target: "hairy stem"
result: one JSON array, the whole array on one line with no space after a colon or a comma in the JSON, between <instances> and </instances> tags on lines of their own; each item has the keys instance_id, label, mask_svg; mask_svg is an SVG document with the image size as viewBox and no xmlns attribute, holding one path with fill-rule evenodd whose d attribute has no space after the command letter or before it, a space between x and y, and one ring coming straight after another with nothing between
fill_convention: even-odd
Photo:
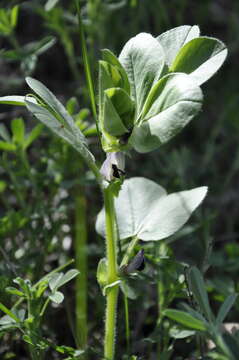
<instances>
[{"instance_id":1,"label":"hairy stem","mask_svg":"<svg viewBox=\"0 0 239 360\"><path fill-rule=\"evenodd\" d=\"M108 285L118 280L117 271L116 247L117 237L116 225L114 205L114 198L112 193L110 187L103 190L104 196L105 212L106 234L106 252L108 267ZM115 340L115 334L117 309L118 289L118 284L108 290L106 294L106 308L105 331L104 354L104 358L108 360L114 360Z\"/></svg>"}]
</instances>

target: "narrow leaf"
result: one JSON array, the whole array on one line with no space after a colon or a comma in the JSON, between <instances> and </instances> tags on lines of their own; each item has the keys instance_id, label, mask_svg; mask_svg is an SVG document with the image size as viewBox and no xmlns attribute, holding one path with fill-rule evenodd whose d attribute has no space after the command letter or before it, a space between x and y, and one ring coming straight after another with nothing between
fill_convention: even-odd
<instances>
[{"instance_id":1,"label":"narrow leaf","mask_svg":"<svg viewBox=\"0 0 239 360\"><path fill-rule=\"evenodd\" d=\"M25 99L25 103L29 111L33 113L33 115L45 125L50 128L53 132L63 139L78 151L87 162L94 162L94 158L92 154L81 140L83 135L82 136L78 134L79 128L75 133L71 128L70 130L62 124L45 108L37 104L35 104L28 100L30 98Z\"/></svg>"},{"instance_id":2,"label":"narrow leaf","mask_svg":"<svg viewBox=\"0 0 239 360\"><path fill-rule=\"evenodd\" d=\"M17 322L20 322L20 319L10 310L4 305L1 302L0 305L0 310L10 317Z\"/></svg>"},{"instance_id":3,"label":"narrow leaf","mask_svg":"<svg viewBox=\"0 0 239 360\"><path fill-rule=\"evenodd\" d=\"M195 318L189 314L185 312L177 310L172 309L168 309L164 311L164 315L177 322L189 328L201 331L206 331L207 329L203 322Z\"/></svg>"},{"instance_id":4,"label":"narrow leaf","mask_svg":"<svg viewBox=\"0 0 239 360\"><path fill-rule=\"evenodd\" d=\"M97 118L97 114L95 97L94 88L91 72L89 59L88 54L85 37L82 20L81 17L80 5L80 1L76 0L76 4L78 21L78 26L81 46L84 65L85 73L90 96L92 110L96 125L98 134L99 135L98 123Z\"/></svg>"},{"instance_id":5,"label":"narrow leaf","mask_svg":"<svg viewBox=\"0 0 239 360\"><path fill-rule=\"evenodd\" d=\"M10 16L11 27L14 28L16 27L18 19L19 7L20 6L16 5L12 8Z\"/></svg>"},{"instance_id":6,"label":"narrow leaf","mask_svg":"<svg viewBox=\"0 0 239 360\"><path fill-rule=\"evenodd\" d=\"M13 142L17 144L23 144L24 140L25 132L25 124L22 118L14 118L11 123L11 127L13 135Z\"/></svg>"},{"instance_id":7,"label":"narrow leaf","mask_svg":"<svg viewBox=\"0 0 239 360\"><path fill-rule=\"evenodd\" d=\"M209 322L213 322L214 320L214 316L211 310L208 297L203 278L200 272L196 267L192 267L189 271L188 273L189 281L190 288L192 292L194 297L198 304L201 310L202 311Z\"/></svg>"},{"instance_id":8,"label":"narrow leaf","mask_svg":"<svg viewBox=\"0 0 239 360\"><path fill-rule=\"evenodd\" d=\"M238 296L238 294L232 294L228 296L221 306L218 313L216 320L217 325L220 326L223 322L226 317L234 304Z\"/></svg>"},{"instance_id":9,"label":"narrow leaf","mask_svg":"<svg viewBox=\"0 0 239 360\"><path fill-rule=\"evenodd\" d=\"M10 151L14 151L16 150L16 146L15 144L3 141L0 141L0 149L3 150Z\"/></svg>"},{"instance_id":10,"label":"narrow leaf","mask_svg":"<svg viewBox=\"0 0 239 360\"><path fill-rule=\"evenodd\" d=\"M11 140L11 138L7 128L4 124L0 124L0 135L3 139L4 140L8 142L12 141Z\"/></svg>"},{"instance_id":11,"label":"narrow leaf","mask_svg":"<svg viewBox=\"0 0 239 360\"><path fill-rule=\"evenodd\" d=\"M36 125L33 129L26 137L24 143L24 149L27 149L32 143L34 141L41 135L43 129L43 125L41 124L37 124L39 125Z\"/></svg>"},{"instance_id":12,"label":"narrow leaf","mask_svg":"<svg viewBox=\"0 0 239 360\"><path fill-rule=\"evenodd\" d=\"M39 81L35 79L28 77L27 76L26 81L29 86L40 98L47 105L48 105L56 119L58 119L59 123L65 125L70 131L75 132L76 136L79 140L80 141L85 144L86 140L84 136L79 129L75 124L73 119L68 113L65 108L58 100L52 92L44 85Z\"/></svg>"},{"instance_id":13,"label":"narrow leaf","mask_svg":"<svg viewBox=\"0 0 239 360\"><path fill-rule=\"evenodd\" d=\"M13 95L9 96L6 96L0 97L0 104L14 105L25 106L26 106L25 102L24 99L25 101L25 96L22 96Z\"/></svg>"}]
</instances>

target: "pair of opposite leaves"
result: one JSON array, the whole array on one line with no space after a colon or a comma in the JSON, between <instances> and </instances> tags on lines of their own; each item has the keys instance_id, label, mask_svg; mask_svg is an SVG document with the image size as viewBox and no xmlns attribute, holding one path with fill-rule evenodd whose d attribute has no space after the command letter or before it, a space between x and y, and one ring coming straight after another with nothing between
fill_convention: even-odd
<instances>
[{"instance_id":1,"label":"pair of opposite leaves","mask_svg":"<svg viewBox=\"0 0 239 360\"><path fill-rule=\"evenodd\" d=\"M118 59L108 50L103 50L103 59L100 63L99 78L99 112L100 128L103 135L103 146L106 151L121 151L124 147L124 138L128 138L128 142L137 152L148 152L155 149L172 138L198 113L201 108L203 97L200 86L212 76L221 66L227 55L227 49L221 41L210 37L200 37L199 26L180 26L166 32L155 38L148 33L141 33L129 40L122 50Z\"/></svg>"},{"instance_id":2,"label":"pair of opposite leaves","mask_svg":"<svg viewBox=\"0 0 239 360\"><path fill-rule=\"evenodd\" d=\"M120 240L132 237L138 237L138 239L146 241L155 241L164 239L176 233L187 221L194 210L198 207L205 197L207 192L207 187L204 186L190 190L174 193L168 195L165 189L151 180L141 177L136 177L124 181L124 182L117 198L115 198L115 208L118 232ZM96 230L101 236L105 237L105 211L103 208L97 217L96 226Z\"/></svg>"}]
</instances>

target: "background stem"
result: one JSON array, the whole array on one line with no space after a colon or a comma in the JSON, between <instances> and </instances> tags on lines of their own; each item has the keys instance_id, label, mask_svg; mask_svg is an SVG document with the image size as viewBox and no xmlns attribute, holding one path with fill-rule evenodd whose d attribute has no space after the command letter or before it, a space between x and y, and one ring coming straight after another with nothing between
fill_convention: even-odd
<instances>
[{"instance_id":1,"label":"background stem","mask_svg":"<svg viewBox=\"0 0 239 360\"><path fill-rule=\"evenodd\" d=\"M85 349L87 342L87 331L88 333L87 324L87 235L86 212L86 205L85 190L83 186L77 186L74 193L75 203L75 248L76 268L80 271L80 275L76 279L76 332L77 344L80 349ZM86 358L84 354L84 359Z\"/></svg>"}]
</instances>

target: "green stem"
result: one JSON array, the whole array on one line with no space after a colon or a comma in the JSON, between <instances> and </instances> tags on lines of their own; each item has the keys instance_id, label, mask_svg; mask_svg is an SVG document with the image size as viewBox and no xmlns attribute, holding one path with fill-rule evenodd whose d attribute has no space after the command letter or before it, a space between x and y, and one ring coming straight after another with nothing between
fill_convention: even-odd
<instances>
[{"instance_id":1,"label":"green stem","mask_svg":"<svg viewBox=\"0 0 239 360\"><path fill-rule=\"evenodd\" d=\"M124 298L125 314L125 324L126 336L127 352L129 356L130 354L129 355L130 350L130 335L129 318L129 312L128 299L126 295L124 293Z\"/></svg>"},{"instance_id":2,"label":"green stem","mask_svg":"<svg viewBox=\"0 0 239 360\"><path fill-rule=\"evenodd\" d=\"M77 346L82 349L86 349L87 339L87 236L86 213L86 203L85 192L83 186L76 188L74 193L75 203L75 245L76 267L80 272L80 276L76 278L76 330ZM85 354L84 357L85 360Z\"/></svg>"},{"instance_id":3,"label":"green stem","mask_svg":"<svg viewBox=\"0 0 239 360\"><path fill-rule=\"evenodd\" d=\"M116 224L115 220L114 199L113 195L111 191L110 186L103 191L104 196L105 212L106 234L106 251L108 266L108 284L112 283L118 280L117 271L116 247L117 237ZM115 336L116 318L117 310L118 288L118 284L109 290L106 294L106 309L105 332L104 355L105 359L110 360L114 360L115 340Z\"/></svg>"}]
</instances>

